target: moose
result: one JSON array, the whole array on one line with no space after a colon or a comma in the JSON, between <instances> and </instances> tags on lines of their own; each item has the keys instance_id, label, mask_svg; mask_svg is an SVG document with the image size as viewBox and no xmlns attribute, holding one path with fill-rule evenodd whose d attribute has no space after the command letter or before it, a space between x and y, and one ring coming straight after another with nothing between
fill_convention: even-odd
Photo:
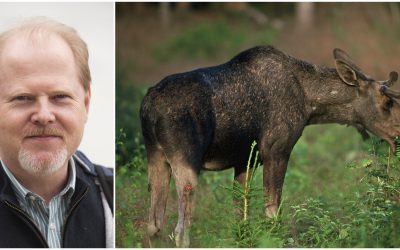
<instances>
[{"instance_id":1,"label":"moose","mask_svg":"<svg viewBox=\"0 0 400 250\"><path fill-rule=\"evenodd\" d=\"M140 113L142 130L148 161L148 171L150 199L148 234L152 237L159 232L163 224L170 182L171 173L174 177L178 198L178 220L175 230L175 239L177 247L190 247L189 231L192 220L193 198L197 188L197 178L201 170L219 171L234 167L234 179L243 184L245 177L245 168L252 142L256 140L263 167L263 183L265 198L265 215L272 218L277 212L281 200L282 188L289 158L292 150L306 126L312 124L338 123L353 126L365 137L372 133L389 143L392 151L396 151L395 137L400 135L400 105L395 99L400 97L400 93L390 88L397 80L398 74L394 71L389 74L389 80L378 82L363 72L343 50L333 49L335 68L314 65L292 57L270 46L258 46L242 52L229 61L223 64L168 76L149 89L142 102Z\"/></svg>"}]
</instances>

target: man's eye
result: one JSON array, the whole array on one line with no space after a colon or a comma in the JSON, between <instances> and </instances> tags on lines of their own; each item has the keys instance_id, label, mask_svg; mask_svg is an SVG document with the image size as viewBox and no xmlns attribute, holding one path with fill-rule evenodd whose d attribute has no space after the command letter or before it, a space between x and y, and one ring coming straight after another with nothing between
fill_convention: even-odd
<instances>
[{"instance_id":1,"label":"man's eye","mask_svg":"<svg viewBox=\"0 0 400 250\"><path fill-rule=\"evenodd\" d=\"M33 100L33 97L27 96L17 96L12 100L19 101L29 101Z\"/></svg>"},{"instance_id":2,"label":"man's eye","mask_svg":"<svg viewBox=\"0 0 400 250\"><path fill-rule=\"evenodd\" d=\"M68 98L69 96L65 94L60 94L53 96L53 99L56 100L62 100Z\"/></svg>"}]
</instances>

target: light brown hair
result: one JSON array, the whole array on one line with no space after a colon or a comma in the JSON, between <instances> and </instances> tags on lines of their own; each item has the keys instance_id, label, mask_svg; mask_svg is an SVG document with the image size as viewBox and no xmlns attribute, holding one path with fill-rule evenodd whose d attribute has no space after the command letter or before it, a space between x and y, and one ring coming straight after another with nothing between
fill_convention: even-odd
<instances>
[{"instance_id":1,"label":"light brown hair","mask_svg":"<svg viewBox=\"0 0 400 250\"><path fill-rule=\"evenodd\" d=\"M61 37L68 45L72 51L77 69L79 79L86 92L88 90L91 82L91 76L88 63L89 55L87 45L81 38L75 29L57 21L44 17L36 17L25 21L21 24L0 34L0 53L5 42L12 36L21 34L25 35L29 38L33 38L44 37L55 34Z\"/></svg>"}]
</instances>

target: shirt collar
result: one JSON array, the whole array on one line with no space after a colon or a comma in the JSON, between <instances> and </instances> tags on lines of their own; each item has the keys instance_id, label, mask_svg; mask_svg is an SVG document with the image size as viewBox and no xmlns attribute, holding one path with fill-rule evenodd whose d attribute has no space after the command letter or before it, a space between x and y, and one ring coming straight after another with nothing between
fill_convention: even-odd
<instances>
[{"instance_id":1,"label":"shirt collar","mask_svg":"<svg viewBox=\"0 0 400 250\"><path fill-rule=\"evenodd\" d=\"M3 168L6 174L10 180L12 184L13 185L11 185L16 195L18 200L23 200L29 195L33 194L37 196L39 195L35 194L24 187L15 177L4 163L0 159L0 164ZM63 190L56 196L64 196L66 193L69 200L72 196L75 189L76 175L76 169L75 164L73 159L71 158L68 165L69 171L68 170L69 175L67 183Z\"/></svg>"}]
</instances>

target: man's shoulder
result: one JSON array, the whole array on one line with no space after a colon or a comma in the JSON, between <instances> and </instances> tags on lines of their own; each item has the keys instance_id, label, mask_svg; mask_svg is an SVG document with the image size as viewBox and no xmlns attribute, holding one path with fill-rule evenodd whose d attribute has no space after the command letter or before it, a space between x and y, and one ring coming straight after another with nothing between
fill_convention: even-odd
<instances>
[{"instance_id":1,"label":"man's shoulder","mask_svg":"<svg viewBox=\"0 0 400 250\"><path fill-rule=\"evenodd\" d=\"M101 188L101 192L103 193L108 204L112 212L113 210L113 190L114 176L113 169L109 168L96 164L92 163L84 153L80 151L76 151L73 156L74 161L88 174L93 176L98 182Z\"/></svg>"},{"instance_id":2,"label":"man's shoulder","mask_svg":"<svg viewBox=\"0 0 400 250\"><path fill-rule=\"evenodd\" d=\"M112 177L114 174L113 168L111 168L97 164L96 164L89 160L89 158L81 151L77 150L73 155L73 158L77 164L78 163L85 171L85 172L95 176L99 175L110 176Z\"/></svg>"}]
</instances>

